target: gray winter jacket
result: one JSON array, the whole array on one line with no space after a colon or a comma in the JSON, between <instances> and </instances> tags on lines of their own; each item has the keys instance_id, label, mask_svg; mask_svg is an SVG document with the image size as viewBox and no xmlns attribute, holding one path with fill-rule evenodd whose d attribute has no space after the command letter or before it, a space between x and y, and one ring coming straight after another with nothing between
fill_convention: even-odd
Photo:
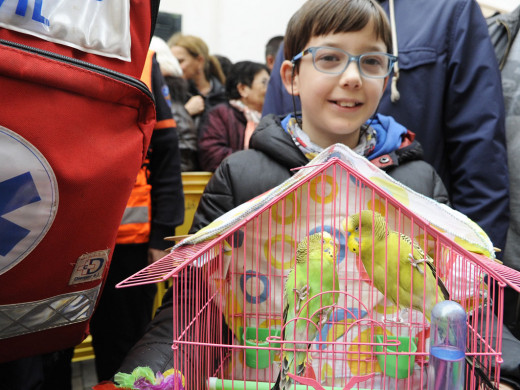
<instances>
[{"instance_id":1,"label":"gray winter jacket","mask_svg":"<svg viewBox=\"0 0 520 390\"><path fill-rule=\"evenodd\" d=\"M510 191L510 222L504 254L502 260L508 266L520 271L520 259L518 255L520 251L520 161L519 157L520 149L520 40L517 36L520 29L520 6L508 14L500 14L487 19L489 32L501 70L506 119L506 140L509 169ZM502 341L504 362L501 368L502 380L520 389L520 347L518 341L504 329L504 336ZM518 293L506 288L504 318L504 323L516 337L520 337L520 298Z\"/></svg>"},{"instance_id":2,"label":"gray winter jacket","mask_svg":"<svg viewBox=\"0 0 520 390\"><path fill-rule=\"evenodd\" d=\"M505 264L520 271L520 259L518 255L520 251L520 161L518 157L520 150L520 41L517 37L520 26L520 7L510 13L498 15L488 19L488 26L490 34L501 69L506 118L506 134L510 181L510 222L503 260Z\"/></svg>"}]
</instances>

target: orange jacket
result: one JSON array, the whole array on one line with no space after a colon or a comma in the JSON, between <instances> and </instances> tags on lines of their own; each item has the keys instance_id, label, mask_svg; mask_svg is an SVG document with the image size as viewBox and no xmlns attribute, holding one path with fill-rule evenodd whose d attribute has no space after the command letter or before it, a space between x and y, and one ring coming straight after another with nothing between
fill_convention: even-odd
<instances>
[{"instance_id":1,"label":"orange jacket","mask_svg":"<svg viewBox=\"0 0 520 390\"><path fill-rule=\"evenodd\" d=\"M151 186L147 182L147 169L144 163L139 172L126 207L116 239L116 244L144 243L148 242L150 233L151 223Z\"/></svg>"},{"instance_id":2,"label":"orange jacket","mask_svg":"<svg viewBox=\"0 0 520 390\"><path fill-rule=\"evenodd\" d=\"M165 84L153 51L149 51L143 70L141 79L148 87L155 97L156 107L156 119L148 153L136 180L121 222L116 239L116 244L149 243L154 248L160 249L169 244L162 239L174 230L175 226L182 224L184 209L178 205L182 200L182 185L181 181L177 134L175 129L176 124L172 116L169 104L169 92Z\"/></svg>"},{"instance_id":3,"label":"orange jacket","mask_svg":"<svg viewBox=\"0 0 520 390\"><path fill-rule=\"evenodd\" d=\"M137 178L126 207L118 232L116 239L116 244L145 243L149 241L151 226L151 186L148 182L148 178L147 161L145 160L138 174ZM141 79L152 91L152 60L154 52L149 50L141 77Z\"/></svg>"}]
</instances>

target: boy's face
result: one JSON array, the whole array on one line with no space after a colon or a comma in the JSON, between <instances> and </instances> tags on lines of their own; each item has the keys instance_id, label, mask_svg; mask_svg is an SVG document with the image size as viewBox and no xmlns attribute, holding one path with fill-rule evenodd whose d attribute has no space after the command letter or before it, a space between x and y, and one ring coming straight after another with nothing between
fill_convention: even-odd
<instances>
[{"instance_id":1,"label":"boy's face","mask_svg":"<svg viewBox=\"0 0 520 390\"><path fill-rule=\"evenodd\" d=\"M369 78L361 76L357 62L352 61L343 73L337 75L323 73L315 69L311 52L301 58L299 72L294 75L293 86L293 93L300 96L302 107L302 128L309 136L312 141L322 147L327 147L335 143L343 143L352 148L358 145L360 128L374 113L383 94L388 78L384 79ZM339 48L355 56L370 52L386 52L387 48L382 40L377 38L373 28L373 24L369 23L364 29L355 32L339 33L312 37L305 48L319 46L326 46ZM287 72L291 73L292 64L287 60L282 67L282 78L287 89L291 94L291 86L286 80Z\"/></svg>"}]
</instances>

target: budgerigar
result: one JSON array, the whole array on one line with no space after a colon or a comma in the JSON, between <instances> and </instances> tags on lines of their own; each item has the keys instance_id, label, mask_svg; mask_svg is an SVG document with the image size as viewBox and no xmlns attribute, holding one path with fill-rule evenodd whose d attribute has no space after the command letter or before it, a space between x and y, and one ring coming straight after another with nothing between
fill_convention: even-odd
<instances>
[{"instance_id":1,"label":"budgerigar","mask_svg":"<svg viewBox=\"0 0 520 390\"><path fill-rule=\"evenodd\" d=\"M308 236L298 244L295 264L286 278L284 289L284 301L283 322L284 328L282 336L282 340L300 340L305 342L297 343L284 343L279 376L272 390L287 390L293 388L293 380L286 374L291 373L298 376L303 376L307 360L307 351L312 340L316 337L319 328L326 323L333 309L337 295L331 291L339 291L339 280L336 265L336 257L339 252L331 235L325 231ZM302 350L294 353L294 349Z\"/></svg>"},{"instance_id":2,"label":"budgerigar","mask_svg":"<svg viewBox=\"0 0 520 390\"><path fill-rule=\"evenodd\" d=\"M368 210L364 210L360 213L349 216L343 227L349 234L347 243L349 250L355 253L360 253L361 260L369 276L373 278L374 285L381 293L385 294L385 278L386 280L386 297L397 305L397 292L399 287L399 307L410 308L410 296L413 295L412 304L413 308L422 312L429 322L431 321L431 311L436 303L450 299L449 293L441 279L437 278L433 259L425 254L420 246L414 242L412 251L412 240L407 236L386 228L385 218L379 213ZM478 360L470 355L466 349L466 361L473 372L490 388L497 390ZM397 276L398 258L399 260L399 286L397 286ZM413 276L413 294L411 287L412 274ZM361 251L358 245L361 235ZM372 274L372 262L375 266ZM428 267L422 266L425 261Z\"/></svg>"},{"instance_id":3,"label":"budgerigar","mask_svg":"<svg viewBox=\"0 0 520 390\"><path fill-rule=\"evenodd\" d=\"M449 293L441 280L437 278L433 259L425 254L420 246L414 242L412 251L412 240L408 236L386 228L385 218L377 212L369 210L364 210L360 213L349 216L345 228L348 233L348 239L347 243L349 250L355 253L360 253L361 260L368 274L373 280L374 286L391 301L402 308L410 308L410 299L412 298L411 307L422 312L429 322L431 311L436 303L450 298ZM399 268L399 280L396 274ZM413 289L411 287L413 274ZM375 268L372 273L372 264ZM361 249L359 245L361 236ZM426 262L427 268L422 263Z\"/></svg>"}]
</instances>

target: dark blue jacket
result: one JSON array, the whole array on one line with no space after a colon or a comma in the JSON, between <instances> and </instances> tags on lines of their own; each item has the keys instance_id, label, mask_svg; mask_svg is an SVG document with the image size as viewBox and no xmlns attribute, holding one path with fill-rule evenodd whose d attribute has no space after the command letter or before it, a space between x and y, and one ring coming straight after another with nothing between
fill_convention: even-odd
<instances>
[{"instance_id":1,"label":"dark blue jacket","mask_svg":"<svg viewBox=\"0 0 520 390\"><path fill-rule=\"evenodd\" d=\"M393 117L400 123L415 133L424 150L424 160L433 165L443 180L450 194L450 204L479 224L487 233L496 247L504 249L509 220L509 184L505 143L504 109L500 75L493 47L490 41L486 24L478 4L473 0L395 0L395 7L400 77L397 86L401 99L393 104L390 100L390 81L379 107L379 112ZM292 99L283 89L278 72L273 70L264 105L264 113L282 114L293 111ZM278 69L284 55L280 51L274 69ZM388 1L380 1L381 5L388 11ZM298 111L300 102L296 101Z\"/></svg>"}]
</instances>

